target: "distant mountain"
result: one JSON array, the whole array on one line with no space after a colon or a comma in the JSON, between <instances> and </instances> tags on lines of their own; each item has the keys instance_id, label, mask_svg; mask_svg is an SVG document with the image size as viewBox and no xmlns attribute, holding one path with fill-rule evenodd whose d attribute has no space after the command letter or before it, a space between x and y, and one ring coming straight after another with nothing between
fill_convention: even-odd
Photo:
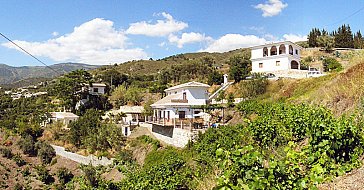
<instances>
[{"instance_id":1,"label":"distant mountain","mask_svg":"<svg viewBox=\"0 0 364 190\"><path fill-rule=\"evenodd\" d=\"M53 70L44 66L30 66L14 67L4 64L0 64L0 84L8 84L15 83L15 82L27 79L36 78L51 78L70 72L74 70L81 69L89 70L98 68L99 66L94 65L90 65L78 63L58 63L60 64L55 64L50 66Z\"/></svg>"}]
</instances>

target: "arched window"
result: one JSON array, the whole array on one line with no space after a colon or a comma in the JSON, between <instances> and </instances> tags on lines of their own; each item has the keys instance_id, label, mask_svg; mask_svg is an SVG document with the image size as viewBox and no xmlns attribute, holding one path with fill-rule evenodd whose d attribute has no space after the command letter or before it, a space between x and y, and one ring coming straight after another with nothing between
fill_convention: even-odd
<instances>
[{"instance_id":1,"label":"arched window","mask_svg":"<svg viewBox=\"0 0 364 190\"><path fill-rule=\"evenodd\" d=\"M289 54L293 55L293 48L290 44L289 47Z\"/></svg>"},{"instance_id":2,"label":"arched window","mask_svg":"<svg viewBox=\"0 0 364 190\"><path fill-rule=\"evenodd\" d=\"M293 60L292 62L291 60L291 69L299 69L299 63L297 61Z\"/></svg>"},{"instance_id":3,"label":"arched window","mask_svg":"<svg viewBox=\"0 0 364 190\"><path fill-rule=\"evenodd\" d=\"M286 52L286 48L284 44L281 44L279 47L279 54L285 54Z\"/></svg>"},{"instance_id":4,"label":"arched window","mask_svg":"<svg viewBox=\"0 0 364 190\"><path fill-rule=\"evenodd\" d=\"M263 57L268 56L268 49L269 48L265 47L263 49Z\"/></svg>"},{"instance_id":5,"label":"arched window","mask_svg":"<svg viewBox=\"0 0 364 190\"><path fill-rule=\"evenodd\" d=\"M272 46L270 52L271 57L273 55L277 55L277 50L276 46Z\"/></svg>"}]
</instances>

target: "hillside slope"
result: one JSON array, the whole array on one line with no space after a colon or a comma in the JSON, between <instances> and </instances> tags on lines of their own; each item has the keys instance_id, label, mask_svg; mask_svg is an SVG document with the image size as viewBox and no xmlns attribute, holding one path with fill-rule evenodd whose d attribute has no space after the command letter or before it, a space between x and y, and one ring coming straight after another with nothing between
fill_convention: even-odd
<instances>
[{"instance_id":1,"label":"hillside slope","mask_svg":"<svg viewBox=\"0 0 364 190\"><path fill-rule=\"evenodd\" d=\"M145 60L131 61L119 64L114 67L118 72L126 74L133 74L146 75L155 74L165 68L169 67L173 65L185 64L189 62L206 58L212 58L214 62L212 66L219 68L223 72L228 72L228 66L226 63L230 57L240 54L249 49L239 49L223 53L209 53L205 52L193 53L180 54L167 57L162 59L154 60ZM104 66L91 72L95 73L109 69L111 66Z\"/></svg>"}]
</instances>

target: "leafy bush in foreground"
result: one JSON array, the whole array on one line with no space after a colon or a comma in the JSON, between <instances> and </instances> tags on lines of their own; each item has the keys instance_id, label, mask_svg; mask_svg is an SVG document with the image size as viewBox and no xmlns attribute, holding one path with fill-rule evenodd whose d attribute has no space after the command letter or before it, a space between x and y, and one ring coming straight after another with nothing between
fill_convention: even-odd
<instances>
[{"instance_id":1,"label":"leafy bush in foreground","mask_svg":"<svg viewBox=\"0 0 364 190\"><path fill-rule=\"evenodd\" d=\"M252 133L252 136L256 143L244 146L238 146L231 150L217 149L216 154L220 159L220 164L223 174L218 181L218 188L237 189L316 189L317 184L336 176L340 175L353 169L360 165L359 157L363 154L364 146L363 133L354 121L353 117L347 118L348 117L335 118L330 111L322 107L316 108L304 105L276 104L263 104L247 102L247 104L243 103L238 106L241 109L248 108L243 111L246 113L255 114L258 116L251 120L247 126ZM257 107L256 112L249 108ZM283 148L283 152L276 151Z\"/></svg>"}]
</instances>

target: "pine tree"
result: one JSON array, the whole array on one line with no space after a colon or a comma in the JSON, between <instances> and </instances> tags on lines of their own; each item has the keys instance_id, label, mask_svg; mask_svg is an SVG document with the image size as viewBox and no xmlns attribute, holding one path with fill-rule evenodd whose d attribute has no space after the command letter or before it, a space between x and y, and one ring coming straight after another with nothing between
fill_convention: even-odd
<instances>
[{"instance_id":1,"label":"pine tree","mask_svg":"<svg viewBox=\"0 0 364 190\"><path fill-rule=\"evenodd\" d=\"M335 47L344 48L353 48L354 46L353 40L353 36L349 24L347 27L345 24L338 28L338 29L335 36Z\"/></svg>"},{"instance_id":2,"label":"pine tree","mask_svg":"<svg viewBox=\"0 0 364 190\"><path fill-rule=\"evenodd\" d=\"M308 37L308 41L309 47L318 47L317 39L320 35L321 37L321 31L317 28L313 28L309 34Z\"/></svg>"},{"instance_id":3,"label":"pine tree","mask_svg":"<svg viewBox=\"0 0 364 190\"><path fill-rule=\"evenodd\" d=\"M354 37L353 42L354 40L353 44L354 42L354 48L359 49L363 49L364 45L364 38L363 38L361 33L360 30L355 34L354 33Z\"/></svg>"}]
</instances>

